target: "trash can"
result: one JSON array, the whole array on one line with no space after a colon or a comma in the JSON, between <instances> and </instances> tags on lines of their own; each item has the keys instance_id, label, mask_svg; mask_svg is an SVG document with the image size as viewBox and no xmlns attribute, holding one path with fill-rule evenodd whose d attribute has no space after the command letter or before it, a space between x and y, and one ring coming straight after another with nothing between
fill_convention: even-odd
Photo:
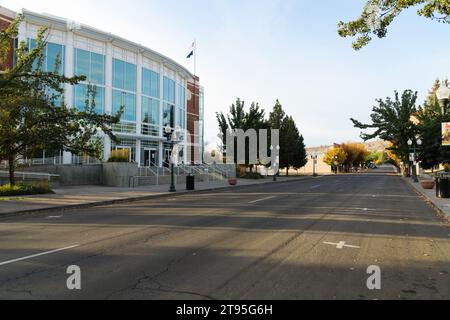
<instances>
[{"instance_id":1,"label":"trash can","mask_svg":"<svg viewBox=\"0 0 450 320\"><path fill-rule=\"evenodd\" d=\"M437 178L436 193L439 198L448 199L450 198L450 176L447 174L440 174Z\"/></svg>"},{"instance_id":2,"label":"trash can","mask_svg":"<svg viewBox=\"0 0 450 320\"><path fill-rule=\"evenodd\" d=\"M195 190L195 176L191 174L189 174L186 178L186 190Z\"/></svg>"}]
</instances>

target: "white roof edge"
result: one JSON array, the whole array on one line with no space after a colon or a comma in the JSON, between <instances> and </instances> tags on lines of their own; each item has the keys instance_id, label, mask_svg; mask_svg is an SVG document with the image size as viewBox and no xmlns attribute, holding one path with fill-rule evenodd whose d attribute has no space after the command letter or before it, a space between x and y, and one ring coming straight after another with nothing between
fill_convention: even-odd
<instances>
[{"instance_id":1,"label":"white roof edge","mask_svg":"<svg viewBox=\"0 0 450 320\"><path fill-rule=\"evenodd\" d=\"M131 49L133 49L137 52L141 52L145 56L146 52L152 55L157 57L165 64L167 64L176 70L185 73L189 78L193 78L194 76L189 70L174 60L168 57L149 48L134 42L126 39L101 30L84 24L80 24L81 29L77 31L79 31L95 35L108 40L112 42L120 42ZM43 20L49 20L49 22L54 22L61 25L67 25L68 19L44 13L37 13L26 9L22 9L22 12L25 18L35 18Z\"/></svg>"},{"instance_id":2,"label":"white roof edge","mask_svg":"<svg viewBox=\"0 0 450 320\"><path fill-rule=\"evenodd\" d=\"M17 14L16 12L1 6L0 7L0 14L4 16L8 17L12 19L16 18Z\"/></svg>"}]
</instances>

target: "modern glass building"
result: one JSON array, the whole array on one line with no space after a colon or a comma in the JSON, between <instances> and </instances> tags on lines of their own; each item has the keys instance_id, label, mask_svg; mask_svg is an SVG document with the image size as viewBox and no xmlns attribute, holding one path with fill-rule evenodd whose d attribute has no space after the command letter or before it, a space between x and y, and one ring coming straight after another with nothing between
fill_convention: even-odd
<instances>
[{"instance_id":1,"label":"modern glass building","mask_svg":"<svg viewBox=\"0 0 450 320\"><path fill-rule=\"evenodd\" d=\"M30 47L34 46L38 29L43 26L50 26L44 66L47 70L54 70L57 59L61 61L58 72L67 76L85 75L87 80L74 86L66 85L64 89L63 101L55 101L82 110L86 107L86 96L89 84L95 85L96 93L94 110L99 113L114 114L123 106L124 110L120 123L113 128L120 140L116 145L106 135L102 136L104 147L103 160L107 160L114 149L129 149L130 161L143 166L162 166L169 161L172 151L163 134L164 127L168 125L173 128L187 129L188 114L187 107L190 100L197 95L189 91L188 83L192 82L194 75L175 61L157 52L127 40L88 26L82 25L57 17L23 10L24 19L19 28L18 41L26 41ZM178 149L178 163L192 164L191 158L186 151L188 141L183 141ZM203 150L203 116L200 117L200 109L203 114L203 87L202 89L201 106L198 110L200 120L198 125L202 143L198 146L200 155ZM62 157L65 164L72 163L73 155L64 151Z\"/></svg>"}]
</instances>

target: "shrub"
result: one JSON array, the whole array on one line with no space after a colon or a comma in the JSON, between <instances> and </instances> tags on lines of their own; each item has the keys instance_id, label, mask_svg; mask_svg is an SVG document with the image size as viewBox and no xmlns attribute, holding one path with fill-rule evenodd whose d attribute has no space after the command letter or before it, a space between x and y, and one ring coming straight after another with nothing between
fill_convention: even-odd
<instances>
[{"instance_id":1,"label":"shrub","mask_svg":"<svg viewBox=\"0 0 450 320\"><path fill-rule=\"evenodd\" d=\"M43 194L54 193L51 189L47 180L41 180L37 182L30 185L22 183L17 184L13 186L9 184L0 186L0 196L11 196L30 195Z\"/></svg>"},{"instance_id":2,"label":"shrub","mask_svg":"<svg viewBox=\"0 0 450 320\"><path fill-rule=\"evenodd\" d=\"M129 162L130 157L129 156L129 150L127 149L123 149L121 150L116 150L112 151L111 155L108 161L109 162Z\"/></svg>"},{"instance_id":3,"label":"shrub","mask_svg":"<svg viewBox=\"0 0 450 320\"><path fill-rule=\"evenodd\" d=\"M264 179L264 176L260 175L262 174L256 173L245 173L245 174L240 176L240 178L245 179L253 179L257 180L258 179Z\"/></svg>"}]
</instances>

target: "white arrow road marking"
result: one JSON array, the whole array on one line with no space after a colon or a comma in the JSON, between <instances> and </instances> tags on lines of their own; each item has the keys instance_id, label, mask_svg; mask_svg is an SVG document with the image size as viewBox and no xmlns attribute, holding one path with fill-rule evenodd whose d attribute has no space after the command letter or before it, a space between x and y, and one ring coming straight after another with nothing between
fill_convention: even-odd
<instances>
[{"instance_id":1,"label":"white arrow road marking","mask_svg":"<svg viewBox=\"0 0 450 320\"><path fill-rule=\"evenodd\" d=\"M315 189L321 187L321 185L318 185L311 187L311 189Z\"/></svg>"},{"instance_id":2,"label":"white arrow road marking","mask_svg":"<svg viewBox=\"0 0 450 320\"><path fill-rule=\"evenodd\" d=\"M360 249L362 247L350 245L347 245L345 241L340 241L339 243L325 242L323 242L324 244L336 246L337 249L344 249L345 247L350 248Z\"/></svg>"},{"instance_id":3,"label":"white arrow road marking","mask_svg":"<svg viewBox=\"0 0 450 320\"><path fill-rule=\"evenodd\" d=\"M62 217L63 216L49 216L45 219L58 219Z\"/></svg>"},{"instance_id":4,"label":"white arrow road marking","mask_svg":"<svg viewBox=\"0 0 450 320\"><path fill-rule=\"evenodd\" d=\"M78 244L76 245L75 245L63 248L45 252L37 254L24 257L7 261L3 262L0 263L0 267L1 266L14 263L21 261L30 259L42 256L59 252L75 248L81 246Z\"/></svg>"},{"instance_id":5,"label":"white arrow road marking","mask_svg":"<svg viewBox=\"0 0 450 320\"><path fill-rule=\"evenodd\" d=\"M248 203L251 204L252 204L260 202L267 200L269 200L275 198L275 196L270 196L272 197L262 198L264 199L255 200Z\"/></svg>"}]
</instances>

